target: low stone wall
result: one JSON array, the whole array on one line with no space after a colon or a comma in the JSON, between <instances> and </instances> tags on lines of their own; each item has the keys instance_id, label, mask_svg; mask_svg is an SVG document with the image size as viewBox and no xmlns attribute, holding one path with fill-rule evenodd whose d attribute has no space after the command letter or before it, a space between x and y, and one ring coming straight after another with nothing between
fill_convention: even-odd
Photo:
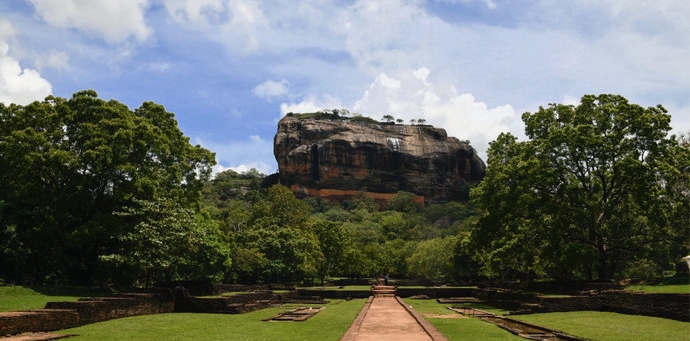
<instances>
[{"instance_id":1,"label":"low stone wall","mask_svg":"<svg viewBox=\"0 0 690 341\"><path fill-rule=\"evenodd\" d=\"M254 292L243 293L224 297L197 297L181 295L177 297L174 312L212 313L239 314L264 308L269 306L274 302L281 302L295 295L293 292L276 294L270 291L258 291Z\"/></svg>"},{"instance_id":2,"label":"low stone wall","mask_svg":"<svg viewBox=\"0 0 690 341\"><path fill-rule=\"evenodd\" d=\"M480 285L481 288L494 289L507 289L511 291L536 292L542 293L565 294L576 294L581 292L590 291L623 290L623 286L618 283L610 282L571 281L562 282L558 281L547 281L543 282L503 282L497 283L493 282L489 283L484 283Z\"/></svg>"},{"instance_id":3,"label":"low stone wall","mask_svg":"<svg viewBox=\"0 0 690 341\"><path fill-rule=\"evenodd\" d=\"M399 287L396 292L396 295L402 297L407 297L424 295L430 298L439 298L462 297L475 297L478 289L470 288L444 287L413 288L401 288Z\"/></svg>"},{"instance_id":4,"label":"low stone wall","mask_svg":"<svg viewBox=\"0 0 690 341\"><path fill-rule=\"evenodd\" d=\"M172 312L174 308L174 302L171 297L168 301L162 301L159 299L160 295L154 294L126 294L113 297L89 298L82 298L75 302L49 302L46 306L47 309L51 309L76 310L79 315L80 323L85 324L130 316Z\"/></svg>"},{"instance_id":5,"label":"low stone wall","mask_svg":"<svg viewBox=\"0 0 690 341\"><path fill-rule=\"evenodd\" d=\"M308 297L313 297L317 296L326 299L344 299L363 298L367 298L372 295L372 291L352 290L335 289L329 290L307 289L297 289L296 292L297 296Z\"/></svg>"},{"instance_id":6,"label":"low stone wall","mask_svg":"<svg viewBox=\"0 0 690 341\"><path fill-rule=\"evenodd\" d=\"M256 284L252 285L240 284L219 284L215 286L215 294L221 294L227 292L248 292L259 291L282 290L295 290L295 285L289 284Z\"/></svg>"},{"instance_id":7,"label":"low stone wall","mask_svg":"<svg viewBox=\"0 0 690 341\"><path fill-rule=\"evenodd\" d=\"M173 312L174 302L172 295L147 293L148 294L131 294L109 297L82 299L75 302L50 302L46 304L46 309L27 311L0 313L0 335L8 335L31 332L41 332L71 328L91 323L129 316Z\"/></svg>"},{"instance_id":8,"label":"low stone wall","mask_svg":"<svg viewBox=\"0 0 690 341\"><path fill-rule=\"evenodd\" d=\"M431 298L466 297L476 295L477 289L471 288L438 287L418 288L402 288L398 287L396 291L396 296L407 297L425 295ZM328 299L339 299L362 298L367 298L372 295L372 291L368 290L357 290L335 289L322 290L316 289L298 289L296 291L298 296L319 296Z\"/></svg>"},{"instance_id":9,"label":"low stone wall","mask_svg":"<svg viewBox=\"0 0 690 341\"><path fill-rule=\"evenodd\" d=\"M18 334L28 332L42 332L70 328L76 327L80 325L79 314L73 310L62 310L42 309L40 310L13 312L0 312L0 336Z\"/></svg>"},{"instance_id":10,"label":"low stone wall","mask_svg":"<svg viewBox=\"0 0 690 341\"><path fill-rule=\"evenodd\" d=\"M560 297L540 297L534 310L538 312L574 311L585 310L608 311L628 314L632 314L658 317L690 322L690 294L658 294L636 293L621 291L612 291L586 296Z\"/></svg>"}]
</instances>

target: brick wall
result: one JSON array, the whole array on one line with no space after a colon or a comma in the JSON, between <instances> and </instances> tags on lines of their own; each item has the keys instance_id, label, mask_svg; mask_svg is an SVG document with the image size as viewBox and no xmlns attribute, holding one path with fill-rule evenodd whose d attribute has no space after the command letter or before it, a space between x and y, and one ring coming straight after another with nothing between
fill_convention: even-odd
<instances>
[{"instance_id":1,"label":"brick wall","mask_svg":"<svg viewBox=\"0 0 690 341\"><path fill-rule=\"evenodd\" d=\"M46 309L72 309L77 311L80 317L80 321L84 324L124 317L149 314L172 312L174 308L174 301L163 302L159 299L160 295L154 294L127 294L121 296L97 298L82 298L75 302L51 302L46 305Z\"/></svg>"},{"instance_id":2,"label":"brick wall","mask_svg":"<svg viewBox=\"0 0 690 341\"><path fill-rule=\"evenodd\" d=\"M28 332L41 332L75 327L80 325L79 317L77 312L73 310L61 310L43 309L41 310L14 312L0 312L0 336L18 334Z\"/></svg>"},{"instance_id":3,"label":"brick wall","mask_svg":"<svg viewBox=\"0 0 690 341\"><path fill-rule=\"evenodd\" d=\"M273 302L282 301L287 294L275 294L270 291L260 291L238 294L225 297L196 297L184 295L178 295L175 306L175 312L212 313L225 313L234 314L243 313L267 307Z\"/></svg>"},{"instance_id":4,"label":"brick wall","mask_svg":"<svg viewBox=\"0 0 690 341\"><path fill-rule=\"evenodd\" d=\"M536 310L539 312L572 311L584 310L607 311L629 314L641 315L665 318L683 321L690 321L690 294L654 294L636 293L621 291L610 291L588 296L558 297L541 297L538 302L541 307Z\"/></svg>"},{"instance_id":5,"label":"brick wall","mask_svg":"<svg viewBox=\"0 0 690 341\"><path fill-rule=\"evenodd\" d=\"M10 335L29 332L39 332L71 328L91 323L129 316L173 312L174 302L172 295L159 293L155 294L148 293L144 294L128 294L111 297L81 299L75 302L49 302L44 309L31 311L9 312L0 312L0 335Z\"/></svg>"}]
</instances>

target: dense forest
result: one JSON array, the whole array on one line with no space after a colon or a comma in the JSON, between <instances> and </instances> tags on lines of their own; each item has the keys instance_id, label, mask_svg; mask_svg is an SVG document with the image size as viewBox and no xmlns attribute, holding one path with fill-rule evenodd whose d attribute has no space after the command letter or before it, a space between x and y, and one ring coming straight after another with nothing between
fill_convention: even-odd
<instances>
[{"instance_id":1,"label":"dense forest","mask_svg":"<svg viewBox=\"0 0 690 341\"><path fill-rule=\"evenodd\" d=\"M188 280L234 283L321 282L337 277L362 278L383 275L432 281L513 280L606 280L688 272L679 259L690 252L690 142L687 137L669 136L670 116L662 106L643 108L615 95L584 96L579 105L552 104L523 115L527 142L505 132L489 145L486 179L471 190L470 201L422 205L415 203L413 193L399 192L383 208L362 192L350 200L336 204L313 198L297 198L292 192L256 170L240 173L229 170L212 176L215 157L211 151L192 145L163 106L149 101L133 110L115 100L103 101L91 90L75 93L70 100L52 96L25 106L0 104L0 283L139 286L148 287Z\"/></svg>"}]
</instances>

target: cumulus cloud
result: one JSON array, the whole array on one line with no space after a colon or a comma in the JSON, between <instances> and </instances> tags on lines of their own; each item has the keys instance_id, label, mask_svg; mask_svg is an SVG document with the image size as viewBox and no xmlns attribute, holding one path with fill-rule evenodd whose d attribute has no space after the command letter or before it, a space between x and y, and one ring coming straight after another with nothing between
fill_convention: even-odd
<instances>
[{"instance_id":1,"label":"cumulus cloud","mask_svg":"<svg viewBox=\"0 0 690 341\"><path fill-rule=\"evenodd\" d=\"M374 79L362 98L355 103L353 110L369 113L388 114L405 121L424 119L428 123L440 127L445 128L449 135L464 140L469 140L480 156L486 160L486 152L489 142L495 139L501 132L517 130L521 122L511 105L506 105L490 108L484 103L476 100L472 94L466 93L461 93L450 83L434 83L429 77L432 71L425 67L414 70L402 71L395 75L381 74Z\"/></svg>"},{"instance_id":2,"label":"cumulus cloud","mask_svg":"<svg viewBox=\"0 0 690 341\"><path fill-rule=\"evenodd\" d=\"M489 9L493 9L497 7L493 0L437 0L444 3L454 4L469 3L470 3L474 1L479 1L484 2L484 3Z\"/></svg>"},{"instance_id":3,"label":"cumulus cloud","mask_svg":"<svg viewBox=\"0 0 690 341\"><path fill-rule=\"evenodd\" d=\"M6 40L13 38L15 32L14 27L7 21L0 19L0 102L5 103L27 104L37 100L41 100L52 93L52 86L48 81L42 78L38 71L21 67L18 60L9 55L9 45Z\"/></svg>"},{"instance_id":4,"label":"cumulus cloud","mask_svg":"<svg viewBox=\"0 0 690 341\"><path fill-rule=\"evenodd\" d=\"M273 141L264 139L257 135L251 135L242 140L236 140L220 142L218 141L204 140L200 138L195 138L195 143L215 152L217 164L214 168L214 173L222 172L223 170L232 169L236 171L241 172L254 168L265 174L271 174L277 171L277 167L273 152Z\"/></svg>"},{"instance_id":5,"label":"cumulus cloud","mask_svg":"<svg viewBox=\"0 0 690 341\"><path fill-rule=\"evenodd\" d=\"M281 103L280 108L281 116L290 112L297 113L309 113L318 111L324 109L344 108L342 102L339 98L327 94L322 96L309 96L301 101L299 102Z\"/></svg>"},{"instance_id":6,"label":"cumulus cloud","mask_svg":"<svg viewBox=\"0 0 690 341\"><path fill-rule=\"evenodd\" d=\"M70 71L69 55L63 51L57 51L53 50L48 52L48 54L44 56L38 56L34 62L36 66L39 70L48 68L63 71Z\"/></svg>"},{"instance_id":7,"label":"cumulus cloud","mask_svg":"<svg viewBox=\"0 0 690 341\"><path fill-rule=\"evenodd\" d=\"M268 26L267 20L263 13L261 1L249 0L168 0L164 4L170 18L177 23L204 34L208 38L221 42L232 52L239 51L245 53L251 53L259 49L261 31Z\"/></svg>"},{"instance_id":8,"label":"cumulus cloud","mask_svg":"<svg viewBox=\"0 0 690 341\"><path fill-rule=\"evenodd\" d=\"M146 40L151 35L151 29L145 24L144 13L149 4L149 0L120 0L116 1L106 0L63 0L59 1L49 0L29 0L34 7L38 16L51 25L59 28L76 29L96 36L110 43L121 43L132 37L140 41Z\"/></svg>"},{"instance_id":9,"label":"cumulus cloud","mask_svg":"<svg viewBox=\"0 0 690 341\"><path fill-rule=\"evenodd\" d=\"M277 98L284 96L288 93L289 81L283 79L279 81L274 81L270 80L263 83L255 87L253 90L254 95L267 100L270 102L272 99Z\"/></svg>"}]
</instances>

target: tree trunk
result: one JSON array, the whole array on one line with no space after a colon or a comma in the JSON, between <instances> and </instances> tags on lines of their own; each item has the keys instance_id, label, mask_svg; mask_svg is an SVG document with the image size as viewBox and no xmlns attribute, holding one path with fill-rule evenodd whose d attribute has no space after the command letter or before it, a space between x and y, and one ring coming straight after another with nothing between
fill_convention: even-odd
<instances>
[{"instance_id":1,"label":"tree trunk","mask_svg":"<svg viewBox=\"0 0 690 341\"><path fill-rule=\"evenodd\" d=\"M597 247L598 255L598 262L597 266L598 276L597 280L606 280L610 279L610 274L609 270L608 257L607 251L605 245L600 245Z\"/></svg>"}]
</instances>

